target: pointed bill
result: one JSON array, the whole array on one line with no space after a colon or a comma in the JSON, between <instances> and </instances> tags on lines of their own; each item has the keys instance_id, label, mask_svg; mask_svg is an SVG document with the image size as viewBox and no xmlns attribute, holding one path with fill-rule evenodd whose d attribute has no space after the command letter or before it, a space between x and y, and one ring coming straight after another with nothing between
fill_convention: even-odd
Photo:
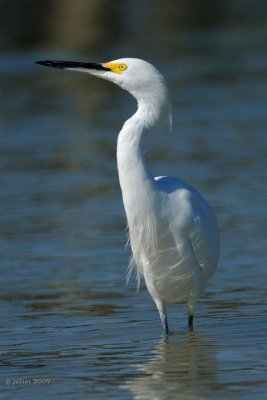
<instances>
[{"instance_id":1,"label":"pointed bill","mask_svg":"<svg viewBox=\"0 0 267 400\"><path fill-rule=\"evenodd\" d=\"M105 72L106 71L111 71L111 69L106 66L103 65L105 64L97 63L82 62L66 61L46 60L42 60L44 61L36 61L37 64L41 65L55 68L60 69L64 69L82 71L86 72L101 71Z\"/></svg>"}]
</instances>

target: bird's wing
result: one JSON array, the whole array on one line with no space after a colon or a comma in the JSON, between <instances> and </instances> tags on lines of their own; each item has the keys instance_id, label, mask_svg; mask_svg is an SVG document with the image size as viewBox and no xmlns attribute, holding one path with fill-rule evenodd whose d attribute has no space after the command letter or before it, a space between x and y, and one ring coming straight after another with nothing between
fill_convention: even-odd
<instances>
[{"instance_id":1,"label":"bird's wing","mask_svg":"<svg viewBox=\"0 0 267 400\"><path fill-rule=\"evenodd\" d=\"M216 222L211 214L207 214L200 209L198 209L196 214L193 219L192 224L189 231L188 239L191 246L193 250L195 258L199 267L207 279L212 275L215 269L218 260L219 244ZM211 213L213 211L210 209Z\"/></svg>"},{"instance_id":2,"label":"bird's wing","mask_svg":"<svg viewBox=\"0 0 267 400\"><path fill-rule=\"evenodd\" d=\"M178 242L183 238L187 237L188 243L192 250L196 262L206 278L210 277L214 271L218 259L219 249L219 236L216 218L213 211L205 199L193 188L182 181L171 177L157 177L156 180L169 199L170 217L170 227Z\"/></svg>"}]
</instances>

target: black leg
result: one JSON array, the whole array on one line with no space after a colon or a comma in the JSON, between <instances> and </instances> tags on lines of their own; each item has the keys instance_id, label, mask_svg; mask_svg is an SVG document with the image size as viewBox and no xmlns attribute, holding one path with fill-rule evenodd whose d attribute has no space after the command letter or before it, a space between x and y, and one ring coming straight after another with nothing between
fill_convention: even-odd
<instances>
[{"instance_id":1,"label":"black leg","mask_svg":"<svg viewBox=\"0 0 267 400\"><path fill-rule=\"evenodd\" d=\"M165 317L164 322L164 326L166 335L168 335L169 331L167 317Z\"/></svg>"},{"instance_id":2,"label":"black leg","mask_svg":"<svg viewBox=\"0 0 267 400\"><path fill-rule=\"evenodd\" d=\"M193 331L193 320L194 316L189 314L188 319L188 329L191 331Z\"/></svg>"}]
</instances>

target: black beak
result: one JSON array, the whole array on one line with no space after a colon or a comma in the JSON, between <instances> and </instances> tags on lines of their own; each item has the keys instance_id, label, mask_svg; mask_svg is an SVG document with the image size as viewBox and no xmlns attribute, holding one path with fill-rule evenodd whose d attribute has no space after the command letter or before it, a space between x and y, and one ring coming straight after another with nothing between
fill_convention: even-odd
<instances>
[{"instance_id":1,"label":"black beak","mask_svg":"<svg viewBox=\"0 0 267 400\"><path fill-rule=\"evenodd\" d=\"M110 71L110 69L106 67L99 63L80 62L66 61L62 61L46 60L44 61L36 61L37 64L60 69L79 69L79 68L92 70L105 71Z\"/></svg>"}]
</instances>

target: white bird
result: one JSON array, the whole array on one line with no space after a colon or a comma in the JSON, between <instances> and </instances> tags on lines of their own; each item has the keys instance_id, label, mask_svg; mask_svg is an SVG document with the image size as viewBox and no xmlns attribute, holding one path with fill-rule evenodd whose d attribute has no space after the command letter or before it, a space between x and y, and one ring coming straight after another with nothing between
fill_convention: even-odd
<instances>
[{"instance_id":1,"label":"white bird","mask_svg":"<svg viewBox=\"0 0 267 400\"><path fill-rule=\"evenodd\" d=\"M199 298L203 294L207 281L215 270L219 254L219 233L215 215L208 203L195 189L181 180L168 176L153 177L144 157L142 146L142 138L149 130L153 133L167 121L171 124L171 109L165 79L154 66L144 60L132 58L123 58L105 63L96 63L61 61L37 61L38 64L57 68L84 72L111 81L132 94L137 101L137 110L132 117L125 122L119 134L117 144L117 161L119 178L129 231L129 235L133 258L130 264L130 273L135 265L139 284L141 275L143 276L148 290L156 304L165 332L168 333L166 303L186 303L188 308L188 328L193 329L194 310Z\"/></svg>"}]
</instances>

